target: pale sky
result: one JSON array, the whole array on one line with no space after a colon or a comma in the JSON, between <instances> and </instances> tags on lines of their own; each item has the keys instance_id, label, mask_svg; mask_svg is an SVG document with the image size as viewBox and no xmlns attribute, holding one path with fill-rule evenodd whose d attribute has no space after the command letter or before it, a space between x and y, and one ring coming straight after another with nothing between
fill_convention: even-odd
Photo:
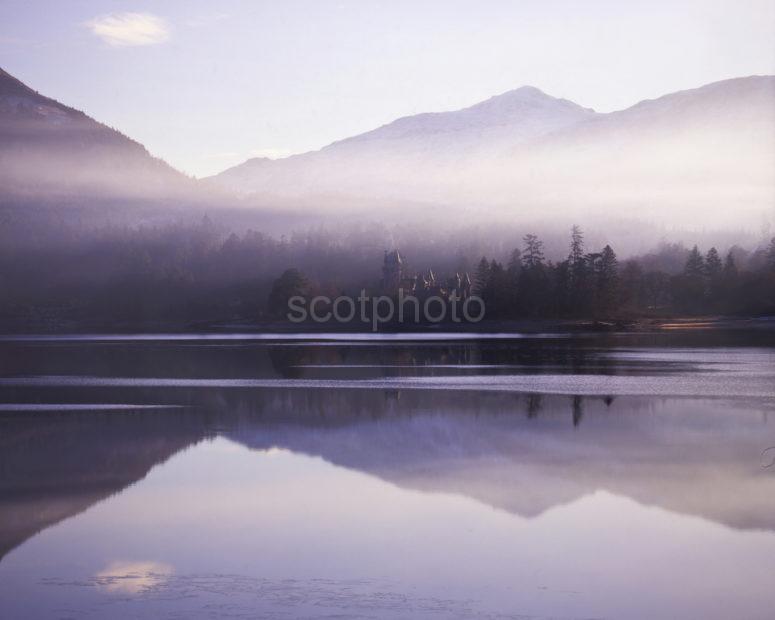
<instances>
[{"instance_id":1,"label":"pale sky","mask_svg":"<svg viewBox=\"0 0 775 620\"><path fill-rule=\"evenodd\" d=\"M458 109L525 84L604 112L619 109L645 99L723 79L755 74L775 74L775 0L521 0L252 0L174 0L137 2L114 0L3 0L0 4L0 66L35 89L124 132L179 169L196 176L210 175L255 155L278 156L311 150L413 113Z\"/></svg>"}]
</instances>

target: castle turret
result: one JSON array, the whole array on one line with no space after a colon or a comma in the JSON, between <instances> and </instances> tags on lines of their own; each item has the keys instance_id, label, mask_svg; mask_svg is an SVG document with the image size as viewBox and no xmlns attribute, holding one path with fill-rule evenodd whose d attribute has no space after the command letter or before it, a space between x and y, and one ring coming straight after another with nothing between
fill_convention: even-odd
<instances>
[{"instance_id":1,"label":"castle turret","mask_svg":"<svg viewBox=\"0 0 775 620\"><path fill-rule=\"evenodd\" d=\"M465 299L469 297L471 293L471 281L468 272L465 272L461 284L461 290L460 294L461 298Z\"/></svg>"},{"instance_id":2,"label":"castle turret","mask_svg":"<svg viewBox=\"0 0 775 620\"><path fill-rule=\"evenodd\" d=\"M390 292L396 292L401 285L402 277L402 267L403 261L397 249L390 252L385 250L383 266L383 277L382 286L385 291Z\"/></svg>"}]
</instances>

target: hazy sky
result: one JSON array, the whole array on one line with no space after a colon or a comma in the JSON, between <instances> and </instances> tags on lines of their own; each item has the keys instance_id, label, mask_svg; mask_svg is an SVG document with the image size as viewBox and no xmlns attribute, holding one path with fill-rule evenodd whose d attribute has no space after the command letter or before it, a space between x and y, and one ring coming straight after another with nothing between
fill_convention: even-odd
<instances>
[{"instance_id":1,"label":"hazy sky","mask_svg":"<svg viewBox=\"0 0 775 620\"><path fill-rule=\"evenodd\" d=\"M39 91L83 111L145 144L151 152L190 174L206 176L256 155L278 156L313 149L413 113L461 108L526 83L604 112L625 107L643 99L735 76L775 73L775 0L585 0L475 0L275 0L174 0L137 2L82 0L2 0L0 7L0 66Z\"/></svg>"}]
</instances>

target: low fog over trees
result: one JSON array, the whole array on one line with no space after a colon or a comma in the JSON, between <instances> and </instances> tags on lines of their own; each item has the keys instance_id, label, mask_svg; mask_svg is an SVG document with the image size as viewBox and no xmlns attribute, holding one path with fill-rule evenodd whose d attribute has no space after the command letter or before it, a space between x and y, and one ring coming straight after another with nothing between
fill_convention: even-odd
<instances>
[{"instance_id":1,"label":"low fog over trees","mask_svg":"<svg viewBox=\"0 0 775 620\"><path fill-rule=\"evenodd\" d=\"M679 245L665 245L652 255L631 258L621 263L610 244L596 252L585 252L582 230L574 225L571 233L570 250L567 259L554 263L544 260L539 240L533 235L525 236L520 262L512 261L507 269L495 260L481 259L477 272L480 294L486 301L489 318L541 317L602 319L707 314L765 314L775 312L775 237L767 247L748 252L738 247L730 248L723 262L717 249L711 246L704 256L696 245L689 251ZM737 260L745 265L743 272L738 269ZM520 250L516 248L511 257L520 256ZM653 264L663 264L662 268L653 268Z\"/></svg>"},{"instance_id":2,"label":"low fog over trees","mask_svg":"<svg viewBox=\"0 0 775 620\"><path fill-rule=\"evenodd\" d=\"M20 233L6 222L0 222L0 324L6 329L86 324L112 326L143 324L189 325L207 321L276 320L290 295L356 296L360 290L379 291L383 251L399 246L409 272L434 271L440 279L466 272L471 276L474 292L485 299L488 319L588 319L611 320L705 314L760 315L775 313L775 239L748 250L738 246L719 248L663 244L650 253L630 257L617 254L615 238L600 247L588 247L583 230L575 225L561 255L555 242L550 252L540 237L530 231L515 237L511 245L472 235L436 237L427 231L404 231L403 235L376 225L343 226L336 232L322 228L280 237L250 230L235 233L206 217L196 223L129 226L107 225L93 229L62 226L55 230Z\"/></svg>"}]
</instances>

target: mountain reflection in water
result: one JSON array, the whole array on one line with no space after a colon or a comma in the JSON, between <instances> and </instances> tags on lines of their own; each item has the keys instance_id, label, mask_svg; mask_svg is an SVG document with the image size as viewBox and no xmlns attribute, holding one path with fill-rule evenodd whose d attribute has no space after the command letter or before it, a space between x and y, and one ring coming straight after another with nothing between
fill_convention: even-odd
<instances>
[{"instance_id":1,"label":"mountain reflection in water","mask_svg":"<svg viewBox=\"0 0 775 620\"><path fill-rule=\"evenodd\" d=\"M123 341L0 343L0 584L0 616L47 617L49 603L84 611L97 603L75 585L92 584L102 596L144 597L151 613L177 611L147 597L184 597L191 587L200 602L252 591L239 610L315 617L362 606L352 617L477 617L483 614L648 617L649 605L631 609L626 598L602 595L599 579L621 580L619 561L659 566L670 559L650 556L647 545L627 537L658 534L675 554L686 536L747 563L735 606L747 595L746 615L695 601L726 569L686 582L687 593L663 592L652 612L766 618L775 600L759 587L759 572L775 547L775 472L762 466L761 453L775 443L775 366L772 348L725 342L704 348L594 338L445 343L336 343ZM455 376L529 380L531 375L680 380L692 394L701 380L730 386L730 397L674 394L674 383L656 383L663 394L553 393L537 389L455 390L397 387L390 379L454 381ZM388 547L401 548L447 511L448 521L415 551L446 555L448 563L475 562L501 544L504 556L482 571L482 582L461 571L458 597L445 568L438 583L397 562ZM547 586L573 582L566 564L599 572L599 577L579 576L579 593L511 592L498 574L517 540L524 553L518 574L529 557ZM197 385L199 379L318 381L305 388ZM187 379L179 385L87 383L78 377ZM686 566L661 567L676 578L690 565L701 571L704 555L684 550ZM580 537L586 532L600 546L596 565ZM735 395L741 385L755 385L755 396ZM291 552L294 525L304 548ZM562 562L554 545L561 539L567 545ZM530 540L510 527L532 527ZM455 541L475 531L478 543ZM271 567L258 557L265 550L276 564ZM138 610L126 608L115 617L129 617ZM232 546L239 531L245 550ZM372 502L383 514L365 514ZM270 540L274 530L285 551ZM428 559L414 557L417 571ZM45 386L28 380L48 376ZM333 536L345 556L332 550ZM9 599L4 586L20 593Z\"/></svg>"}]
</instances>

